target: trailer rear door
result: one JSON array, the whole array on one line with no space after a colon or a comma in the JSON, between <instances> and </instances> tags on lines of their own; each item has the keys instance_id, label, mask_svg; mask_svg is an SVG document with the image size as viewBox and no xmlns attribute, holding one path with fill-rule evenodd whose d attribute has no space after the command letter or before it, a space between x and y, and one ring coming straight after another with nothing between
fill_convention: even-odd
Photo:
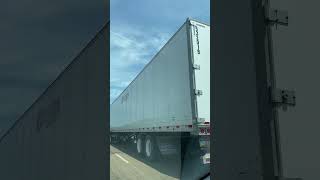
<instances>
[{"instance_id":1,"label":"trailer rear door","mask_svg":"<svg viewBox=\"0 0 320 180\"><path fill-rule=\"evenodd\" d=\"M194 85L195 99L196 117L201 121L210 121L210 26L205 24L190 20L190 26L191 46L192 57L194 72Z\"/></svg>"}]
</instances>

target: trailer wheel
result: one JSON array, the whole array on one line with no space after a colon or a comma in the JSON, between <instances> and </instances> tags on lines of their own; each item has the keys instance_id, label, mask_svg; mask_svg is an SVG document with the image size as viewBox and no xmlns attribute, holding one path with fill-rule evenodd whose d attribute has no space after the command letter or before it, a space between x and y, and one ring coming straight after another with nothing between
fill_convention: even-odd
<instances>
[{"instance_id":1,"label":"trailer wheel","mask_svg":"<svg viewBox=\"0 0 320 180\"><path fill-rule=\"evenodd\" d=\"M143 152L144 148L143 144L144 146L144 139L142 135L138 135L136 144L136 148L137 152L139 155L143 155L144 153Z\"/></svg>"},{"instance_id":2,"label":"trailer wheel","mask_svg":"<svg viewBox=\"0 0 320 180\"><path fill-rule=\"evenodd\" d=\"M159 152L155 138L149 135L147 135L145 141L145 156L149 161L153 161L157 159L159 154Z\"/></svg>"}]
</instances>

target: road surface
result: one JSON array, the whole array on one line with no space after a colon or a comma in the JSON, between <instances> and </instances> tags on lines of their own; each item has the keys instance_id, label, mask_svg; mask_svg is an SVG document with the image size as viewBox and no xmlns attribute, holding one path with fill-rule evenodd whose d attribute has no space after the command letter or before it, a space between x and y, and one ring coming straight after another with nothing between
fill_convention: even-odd
<instances>
[{"instance_id":1,"label":"road surface","mask_svg":"<svg viewBox=\"0 0 320 180\"><path fill-rule=\"evenodd\" d=\"M123 145L110 145L110 179L113 180L163 180L175 180L179 179L188 180L193 180L198 179L206 174L210 171L210 164L204 165L201 164L200 156L186 159L185 158L183 171L181 171L181 164L180 155L168 156L163 157L159 160L155 162L148 162L143 158L137 155L135 148L135 144L130 143Z\"/></svg>"},{"instance_id":2,"label":"road surface","mask_svg":"<svg viewBox=\"0 0 320 180\"><path fill-rule=\"evenodd\" d=\"M114 146L110 145L110 179L113 180L145 180L143 179L150 180L150 179L157 180L175 180L179 179L180 175L180 169L179 160L175 157L170 157L157 162L150 163L145 161L144 159L139 157L135 154L133 145L120 145Z\"/></svg>"}]
</instances>

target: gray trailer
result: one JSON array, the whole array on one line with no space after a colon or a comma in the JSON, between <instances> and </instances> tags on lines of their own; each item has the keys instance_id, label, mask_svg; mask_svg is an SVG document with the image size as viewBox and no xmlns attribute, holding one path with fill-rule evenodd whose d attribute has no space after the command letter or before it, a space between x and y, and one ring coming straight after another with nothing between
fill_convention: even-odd
<instances>
[{"instance_id":1,"label":"gray trailer","mask_svg":"<svg viewBox=\"0 0 320 180\"><path fill-rule=\"evenodd\" d=\"M137 153L142 155L152 161L161 155L184 152L186 144L192 142L196 142L192 146L197 147L202 152L201 155L205 164L210 162L209 146L210 124L210 26L206 24L188 19L162 48L127 87L116 99L111 105L110 114L111 114L110 125L111 136L110 139L112 143L133 140L136 144Z\"/></svg>"},{"instance_id":2,"label":"gray trailer","mask_svg":"<svg viewBox=\"0 0 320 180\"><path fill-rule=\"evenodd\" d=\"M106 167L108 160L108 147L105 140L105 135L108 130L107 115L106 111L108 99L107 98L108 93L107 64L106 58L109 57L106 50L109 40L108 32L109 30L109 22L46 90L0 139L0 179L7 180L51 180L55 179L64 180L70 179L85 180L91 179L100 180L104 180L108 178L108 171Z\"/></svg>"}]
</instances>

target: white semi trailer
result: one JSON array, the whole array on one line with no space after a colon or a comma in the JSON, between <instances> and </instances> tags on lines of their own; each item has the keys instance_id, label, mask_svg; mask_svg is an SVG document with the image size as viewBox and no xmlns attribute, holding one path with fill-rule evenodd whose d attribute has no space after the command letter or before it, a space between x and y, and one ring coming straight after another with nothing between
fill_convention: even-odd
<instances>
[{"instance_id":1,"label":"white semi trailer","mask_svg":"<svg viewBox=\"0 0 320 180\"><path fill-rule=\"evenodd\" d=\"M99 180L106 180L109 176L106 162L108 161L107 145L105 141L105 135L109 129L107 121L108 117L106 111L108 103L107 97L108 93L107 85L108 77L107 61L106 60L109 55L107 51L109 39L109 21L99 32L51 84L39 97L4 134L0 138L0 180L53 180L51 179L67 180L73 179L80 180L86 180L90 179Z\"/></svg>"},{"instance_id":2,"label":"white semi trailer","mask_svg":"<svg viewBox=\"0 0 320 180\"><path fill-rule=\"evenodd\" d=\"M181 156L190 150L192 155L199 151L204 164L210 163L210 158L209 149L210 143L209 139L210 131L210 26L190 19L188 19L162 48L127 87L115 100L111 106L110 112L111 116L110 125L111 136L110 137L111 143L121 142L131 140L136 144L137 153L144 156L147 160L154 160L161 155L176 153L182 152ZM187 146L191 149L186 150Z\"/></svg>"}]
</instances>

